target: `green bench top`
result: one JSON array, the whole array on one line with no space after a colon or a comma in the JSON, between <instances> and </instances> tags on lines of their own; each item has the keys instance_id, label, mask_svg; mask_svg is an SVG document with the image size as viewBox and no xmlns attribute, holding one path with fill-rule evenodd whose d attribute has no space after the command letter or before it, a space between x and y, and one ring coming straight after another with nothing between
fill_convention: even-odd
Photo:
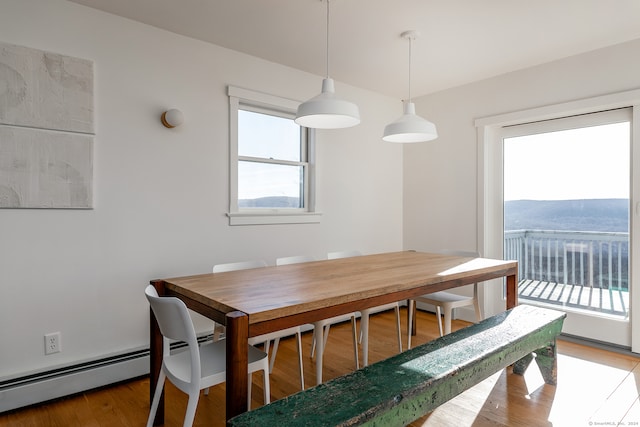
<instances>
[{"instance_id":1,"label":"green bench top","mask_svg":"<svg viewBox=\"0 0 640 427\"><path fill-rule=\"evenodd\" d=\"M369 366L237 416L228 421L228 427L265 426L350 426L355 425L388 426L405 425L426 414L445 402L504 368L522 359L517 373L522 373L532 359L531 352L538 353L537 361L547 382L555 383L555 341L561 330L565 314L554 310L522 305Z\"/></svg>"}]
</instances>

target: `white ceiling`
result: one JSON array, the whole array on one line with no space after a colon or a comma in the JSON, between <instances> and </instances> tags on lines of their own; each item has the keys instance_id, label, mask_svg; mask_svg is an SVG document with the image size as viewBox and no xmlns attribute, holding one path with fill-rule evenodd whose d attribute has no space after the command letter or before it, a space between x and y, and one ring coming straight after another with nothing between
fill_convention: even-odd
<instances>
[{"instance_id":1,"label":"white ceiling","mask_svg":"<svg viewBox=\"0 0 640 427\"><path fill-rule=\"evenodd\" d=\"M418 96L634 39L640 38L640 0L330 0L330 74L335 80L402 99L408 96L409 44L399 34L406 30L418 30L422 35L413 42L412 97ZM181 34L322 76L326 74L326 2L319 0L69 0L88 6Z\"/></svg>"}]
</instances>

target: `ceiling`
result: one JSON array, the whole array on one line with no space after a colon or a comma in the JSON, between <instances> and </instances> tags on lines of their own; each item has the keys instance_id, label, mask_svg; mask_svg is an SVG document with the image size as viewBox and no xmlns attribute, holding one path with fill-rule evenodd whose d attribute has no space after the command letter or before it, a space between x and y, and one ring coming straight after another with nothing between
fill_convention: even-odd
<instances>
[{"instance_id":1,"label":"ceiling","mask_svg":"<svg viewBox=\"0 0 640 427\"><path fill-rule=\"evenodd\" d=\"M440 0L330 0L330 74L336 81L371 90L400 99L407 98L409 91L409 42L399 36L404 30L417 30L422 34L412 44L411 96L415 97L596 49L640 38L640 1L635 0ZM321 76L326 75L326 2L319 0L69 0L173 32L208 42Z\"/></svg>"}]
</instances>

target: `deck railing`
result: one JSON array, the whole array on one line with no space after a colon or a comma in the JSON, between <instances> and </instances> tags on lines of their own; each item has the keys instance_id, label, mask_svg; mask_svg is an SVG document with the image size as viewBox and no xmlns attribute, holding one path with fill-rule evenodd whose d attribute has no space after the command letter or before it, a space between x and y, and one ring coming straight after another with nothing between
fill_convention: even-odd
<instances>
[{"instance_id":1,"label":"deck railing","mask_svg":"<svg viewBox=\"0 0 640 427\"><path fill-rule=\"evenodd\" d=\"M534 280L607 289L628 290L629 272L628 264L629 248L629 234L616 232L595 232L536 230L519 230L505 232L505 259L519 260L519 280Z\"/></svg>"}]
</instances>

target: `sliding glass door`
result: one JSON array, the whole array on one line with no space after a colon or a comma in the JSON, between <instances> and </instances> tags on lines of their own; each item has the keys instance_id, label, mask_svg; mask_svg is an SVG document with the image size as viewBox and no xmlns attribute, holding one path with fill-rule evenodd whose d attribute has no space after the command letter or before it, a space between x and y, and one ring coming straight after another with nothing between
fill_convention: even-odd
<instances>
[{"instance_id":1,"label":"sliding glass door","mask_svg":"<svg viewBox=\"0 0 640 427\"><path fill-rule=\"evenodd\" d=\"M586 338L628 346L630 334L630 256L631 108L503 127L501 131L503 155L503 251L505 259L517 259L519 263L519 297L521 303L547 306L565 311L568 316L563 332Z\"/></svg>"}]
</instances>

